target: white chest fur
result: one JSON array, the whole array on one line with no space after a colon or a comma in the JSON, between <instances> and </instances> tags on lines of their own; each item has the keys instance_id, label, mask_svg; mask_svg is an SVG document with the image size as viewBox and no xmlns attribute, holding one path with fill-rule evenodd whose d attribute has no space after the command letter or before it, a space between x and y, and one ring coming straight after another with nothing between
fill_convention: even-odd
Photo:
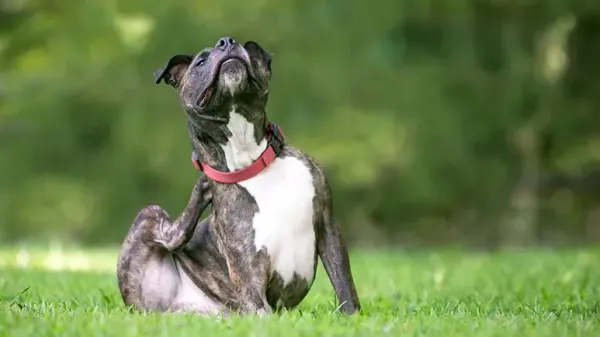
<instances>
[{"instance_id":1,"label":"white chest fur","mask_svg":"<svg viewBox=\"0 0 600 337\"><path fill-rule=\"evenodd\" d=\"M308 281L312 281L314 277L315 234L313 224L313 199L315 192L310 169L295 157L276 158L271 165L254 177L240 183L256 201L259 209L252 220L255 236L255 246L258 250L265 247L271 259L271 272L277 272L283 279L285 284L291 281L295 273ZM266 147L266 139L258 145L254 138L254 126L234 110L230 114L228 128L233 134L222 148L225 154L227 164L230 170L237 170L249 165L260 156Z\"/></svg>"},{"instance_id":2,"label":"white chest fur","mask_svg":"<svg viewBox=\"0 0 600 337\"><path fill-rule=\"evenodd\" d=\"M236 170L244 168L254 162L263 152L267 145L267 141L263 140L260 144L256 144L254 136L254 125L248 122L245 117L241 115L234 111L230 112L230 119L228 124L228 128L232 134L229 138L227 143L222 148L224 152L228 168L231 170Z\"/></svg>"},{"instance_id":3,"label":"white chest fur","mask_svg":"<svg viewBox=\"0 0 600 337\"><path fill-rule=\"evenodd\" d=\"M272 271L276 271L283 279L285 284L291 281L295 273L309 281L313 280L314 274L315 234L313 224L313 199L315 192L311 174L308 168L300 160L290 157L277 159L268 167L255 177L240 183L254 198L260 210L255 214L253 221L256 249L266 248L271 260Z\"/></svg>"}]
</instances>

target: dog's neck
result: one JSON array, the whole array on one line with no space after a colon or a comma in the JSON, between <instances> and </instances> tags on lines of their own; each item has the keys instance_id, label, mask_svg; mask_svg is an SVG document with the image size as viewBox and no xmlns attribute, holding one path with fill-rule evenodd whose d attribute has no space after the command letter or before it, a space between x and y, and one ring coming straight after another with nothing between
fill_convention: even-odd
<instances>
[{"instance_id":1,"label":"dog's neck","mask_svg":"<svg viewBox=\"0 0 600 337\"><path fill-rule=\"evenodd\" d=\"M224 172L230 172L246 168L259 158L266 148L268 142L266 138L265 125L264 117L259 118L251 123L245 116L265 116L264 111L253 114L248 114L239 108L234 106L229 112L227 123L218 124L211 122L210 125L201 125L190 121L188 125L193 144L194 149L197 153L200 161L208 165L217 170Z\"/></svg>"}]
</instances>

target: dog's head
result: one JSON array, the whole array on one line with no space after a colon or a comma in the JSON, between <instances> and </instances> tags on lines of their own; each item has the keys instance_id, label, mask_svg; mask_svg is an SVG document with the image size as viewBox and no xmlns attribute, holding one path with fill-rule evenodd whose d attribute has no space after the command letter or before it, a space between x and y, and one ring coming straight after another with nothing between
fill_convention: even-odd
<instances>
[{"instance_id":1,"label":"dog's head","mask_svg":"<svg viewBox=\"0 0 600 337\"><path fill-rule=\"evenodd\" d=\"M226 124L229 120L229 113L234 109L252 123L256 125L264 122L265 107L268 99L268 90L271 73L271 54L254 41L249 41L241 45L230 37L224 37L219 39L213 48L207 48L195 55L187 54L181 54L173 56L166 65L154 73L156 83L164 82L176 89L180 98L180 102L190 118L201 123L209 122Z\"/></svg>"}]
</instances>

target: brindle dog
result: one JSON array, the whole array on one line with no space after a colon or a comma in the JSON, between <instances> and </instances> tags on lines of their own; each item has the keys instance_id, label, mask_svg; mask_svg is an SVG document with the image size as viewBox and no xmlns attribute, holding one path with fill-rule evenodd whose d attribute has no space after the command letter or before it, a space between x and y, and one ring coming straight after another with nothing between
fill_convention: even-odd
<instances>
[{"instance_id":1,"label":"brindle dog","mask_svg":"<svg viewBox=\"0 0 600 337\"><path fill-rule=\"evenodd\" d=\"M319 256L332 283L342 312L349 314L360 312L360 305L351 270L348 253L338 224L334 221L331 190L323 171L313 159L299 149L285 144L273 162L257 175L237 183L223 183L201 176L194 187L190 200L182 215L173 222L162 208L152 205L139 212L123 245L118 262L118 283L125 303L141 309L175 312L222 313L239 310L243 314L265 314L281 308L293 308L303 300L313 283ZM214 48L207 48L194 55L175 55L155 75L157 84L163 80L177 91L182 106L187 114L189 136L200 161L221 172L230 172L246 168L259 158L268 145L266 104L271 73L271 54L255 42L249 41L242 46L229 36L219 39ZM209 217L199 222L201 214L211 201L212 207Z\"/></svg>"}]
</instances>

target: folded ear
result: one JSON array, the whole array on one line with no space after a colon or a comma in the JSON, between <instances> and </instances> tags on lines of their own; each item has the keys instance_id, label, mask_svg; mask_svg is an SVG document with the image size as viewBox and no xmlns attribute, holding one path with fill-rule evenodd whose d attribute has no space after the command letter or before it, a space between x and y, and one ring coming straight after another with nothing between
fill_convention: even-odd
<instances>
[{"instance_id":1,"label":"folded ear","mask_svg":"<svg viewBox=\"0 0 600 337\"><path fill-rule=\"evenodd\" d=\"M177 88L181 82L184 75L192 61L193 61L194 55L179 54L174 56L170 59L166 65L159 69L154 72L154 76L156 84L158 84L164 79L165 83L174 87Z\"/></svg>"},{"instance_id":2,"label":"folded ear","mask_svg":"<svg viewBox=\"0 0 600 337\"><path fill-rule=\"evenodd\" d=\"M252 41L248 41L244 44L244 48L248 53L251 59L257 62L267 79L270 79L271 75L271 63L273 54L269 52L260 46L257 42Z\"/></svg>"}]
</instances>

